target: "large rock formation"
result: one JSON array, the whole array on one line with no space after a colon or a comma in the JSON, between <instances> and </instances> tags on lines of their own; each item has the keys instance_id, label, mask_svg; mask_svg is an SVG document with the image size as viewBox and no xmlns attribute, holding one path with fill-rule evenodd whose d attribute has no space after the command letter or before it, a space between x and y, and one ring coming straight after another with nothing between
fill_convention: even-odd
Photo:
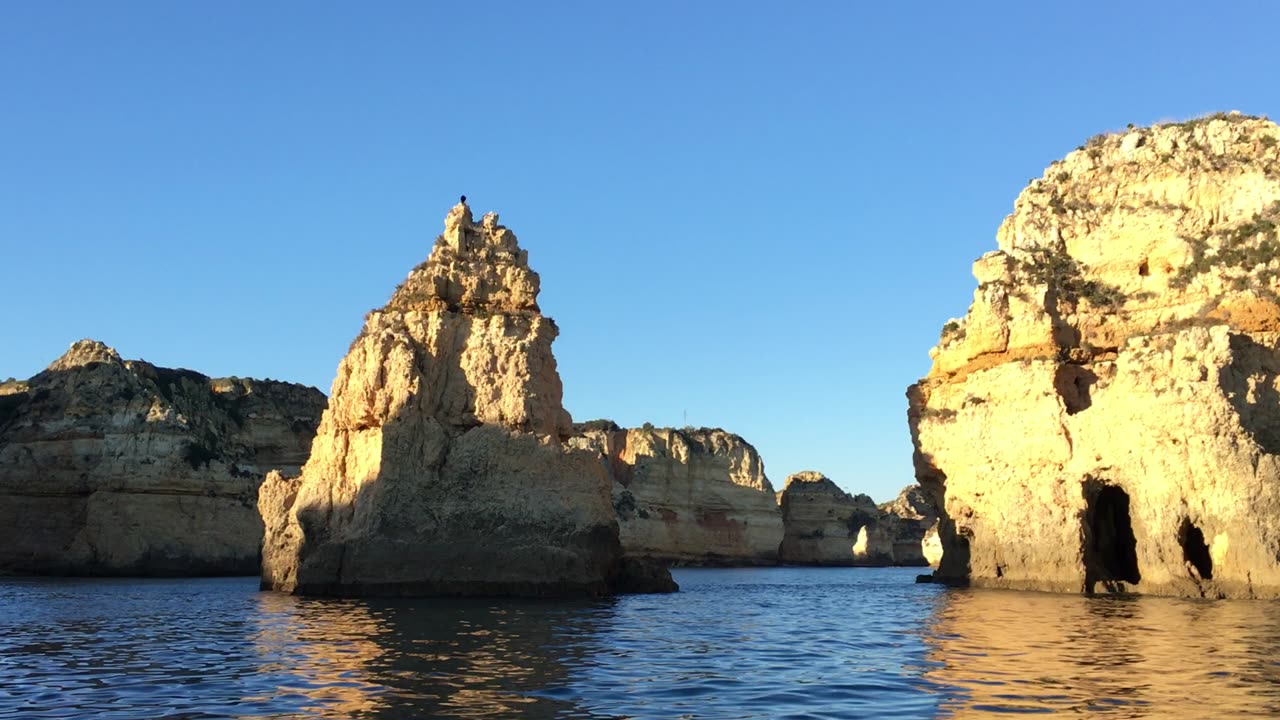
<instances>
[{"instance_id":1,"label":"large rock formation","mask_svg":"<svg viewBox=\"0 0 1280 720\"><path fill-rule=\"evenodd\" d=\"M775 565L784 530L774 491L757 450L739 436L717 429L621 428L607 420L578 425L573 444L600 452L606 458L613 482L613 503L618 516L624 553L681 565Z\"/></svg>"},{"instance_id":2,"label":"large rock formation","mask_svg":"<svg viewBox=\"0 0 1280 720\"><path fill-rule=\"evenodd\" d=\"M895 500L878 506L866 494L850 495L819 471L803 471L788 477L783 491L778 494L786 534L779 548L779 561L787 564L845 566L923 566L931 564L925 553L924 539L936 522L937 514L930 500L917 485L907 486Z\"/></svg>"},{"instance_id":3,"label":"large rock formation","mask_svg":"<svg viewBox=\"0 0 1280 720\"><path fill-rule=\"evenodd\" d=\"M880 548L882 553L886 552L895 566L925 566L937 564L941 554L936 542L938 513L930 497L917 483L903 489L895 500L879 505L876 523L868 532L868 545Z\"/></svg>"},{"instance_id":4,"label":"large rock formation","mask_svg":"<svg viewBox=\"0 0 1280 720\"><path fill-rule=\"evenodd\" d=\"M211 379L193 371L161 368L142 361L127 361L101 342L82 340L30 381L0 384L0 572L78 575L166 575L255 574L263 528L255 506L257 489L267 469L296 473L303 463L326 400L317 389L288 383L234 378Z\"/></svg>"},{"instance_id":5,"label":"large rock formation","mask_svg":"<svg viewBox=\"0 0 1280 720\"><path fill-rule=\"evenodd\" d=\"M1022 192L998 233L998 247L973 265L978 287L966 317L945 324L929 375L908 391L918 479L944 507L941 536L945 552L937 578L989 586L1074 591L1122 590L1188 596L1280 596L1280 300L1280 237L1280 128L1269 121L1232 114L1096 137L1047 169Z\"/></svg>"},{"instance_id":6,"label":"large rock formation","mask_svg":"<svg viewBox=\"0 0 1280 720\"><path fill-rule=\"evenodd\" d=\"M490 594L560 595L675 588L665 571L637 577L622 560L607 474L597 454L563 446L572 429L551 347L558 328L535 304L540 285L513 233L490 214L477 226L465 204L452 208L428 261L413 270L384 307L371 313L341 364L309 459L299 479L268 477L259 499L265 527L262 587L307 594L361 595Z\"/></svg>"},{"instance_id":7,"label":"large rock formation","mask_svg":"<svg viewBox=\"0 0 1280 720\"><path fill-rule=\"evenodd\" d=\"M778 496L785 528L785 536L779 548L779 561L788 564L815 565L882 565L892 563L892 550L881 543L872 544L868 526L875 526L879 509L869 496L862 494L853 496L843 490L827 477L817 471L802 471L788 477Z\"/></svg>"}]
</instances>

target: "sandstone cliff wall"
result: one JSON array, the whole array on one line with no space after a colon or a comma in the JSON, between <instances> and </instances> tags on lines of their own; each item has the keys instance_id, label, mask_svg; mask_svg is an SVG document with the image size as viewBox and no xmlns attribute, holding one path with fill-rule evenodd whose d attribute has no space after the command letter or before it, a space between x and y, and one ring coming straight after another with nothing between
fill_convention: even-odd
<instances>
[{"instance_id":1,"label":"sandstone cliff wall","mask_svg":"<svg viewBox=\"0 0 1280 720\"><path fill-rule=\"evenodd\" d=\"M385 307L372 312L338 369L329 403L301 478L270 477L258 503L267 527L263 553L263 587L299 593L347 595L506 594L535 595L600 594L614 591L675 588L665 571L635 579L622 559L606 469L597 454L564 446L572 424L562 405L562 388L551 346L558 330L536 305L539 283L513 233L489 214L477 225L463 204L453 208L427 262L414 269Z\"/></svg>"},{"instance_id":2,"label":"sandstone cliff wall","mask_svg":"<svg viewBox=\"0 0 1280 720\"><path fill-rule=\"evenodd\" d=\"M1198 596L1280 597L1280 465L1280 302L1276 302L1280 269L1280 128L1267 120L1227 115L1100 136L1051 166L1021 194L997 235L998 248L974 263L978 286L966 316L946 324L929 375L908 391L918 479L942 508L940 580L990 586L1068 591L1119 591Z\"/></svg>"},{"instance_id":3,"label":"sandstone cliff wall","mask_svg":"<svg viewBox=\"0 0 1280 720\"><path fill-rule=\"evenodd\" d=\"M608 464L624 553L682 565L775 565L783 532L781 512L757 450L739 436L717 429L621 428L607 421L579 425L572 444L602 453Z\"/></svg>"},{"instance_id":4,"label":"sandstone cliff wall","mask_svg":"<svg viewBox=\"0 0 1280 720\"><path fill-rule=\"evenodd\" d=\"M160 368L141 361L127 361L102 343L86 340L75 343L68 352L31 380L0 385L0 572L77 575L166 575L255 574L263 528L255 507L258 485L272 467L296 474L303 463L326 399L318 390L294 384L235 378L211 379L194 371Z\"/></svg>"}]
</instances>

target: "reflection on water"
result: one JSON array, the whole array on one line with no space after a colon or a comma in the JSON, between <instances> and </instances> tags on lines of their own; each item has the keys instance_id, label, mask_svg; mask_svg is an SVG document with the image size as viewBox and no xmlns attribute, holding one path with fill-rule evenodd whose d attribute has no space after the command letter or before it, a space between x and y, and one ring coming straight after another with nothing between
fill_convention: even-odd
<instances>
[{"instance_id":1,"label":"reflection on water","mask_svg":"<svg viewBox=\"0 0 1280 720\"><path fill-rule=\"evenodd\" d=\"M558 638L589 638L600 604L462 600L450 599L369 601L300 599L265 592L255 597L259 604L257 647L261 660L259 672L282 674L278 692L296 696L299 712L342 717L570 717L574 708L571 702L535 697L537 691L565 683L566 667L583 663L582 652Z\"/></svg>"},{"instance_id":2,"label":"reflection on water","mask_svg":"<svg viewBox=\"0 0 1280 720\"><path fill-rule=\"evenodd\" d=\"M677 571L682 593L577 603L476 600L314 600L257 592L253 579L154 581L0 580L0 718L149 718L232 717L487 718L743 717L748 718L972 717L1028 711L1136 718L1270 715L1280 709L1280 605L1265 602L1095 598L995 591L957 591L913 584L909 569L774 569Z\"/></svg>"},{"instance_id":3,"label":"reflection on water","mask_svg":"<svg viewBox=\"0 0 1280 720\"><path fill-rule=\"evenodd\" d=\"M1242 717L1273 714L1280 709L1280 605L1262 601L1197 601L1160 598L1085 597L997 591L953 592L927 626L924 636L933 666L924 673L928 681L950 691L941 708L954 717L979 717L991 711L1050 711L1117 718Z\"/></svg>"}]
</instances>

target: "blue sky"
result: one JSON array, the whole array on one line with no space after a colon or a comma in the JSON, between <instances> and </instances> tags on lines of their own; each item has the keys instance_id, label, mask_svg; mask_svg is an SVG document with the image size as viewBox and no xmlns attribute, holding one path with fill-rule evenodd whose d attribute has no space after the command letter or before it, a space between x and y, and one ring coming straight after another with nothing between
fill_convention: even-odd
<instances>
[{"instance_id":1,"label":"blue sky","mask_svg":"<svg viewBox=\"0 0 1280 720\"><path fill-rule=\"evenodd\" d=\"M904 388L929 370L928 352L948 318L964 314L974 289L970 262L994 246L995 230L1028 179L1096 132L1227 109L1274 115L1280 107L1274 34L1280 7L1270 3L886 3L760 3L726 2L617 3L7 3L0 7L0 251L7 301L0 306L0 377L33 375L82 336L102 339L128 357L210 373L288 379L329 389L334 370L363 319L428 251L450 204L465 192L477 213L495 209L517 234L543 280L542 308L563 330L555 346L568 408L578 421L607 416L624 425L722 425L756 444L776 485L798 469L820 469L846 488L886 501L912 479Z\"/></svg>"}]
</instances>

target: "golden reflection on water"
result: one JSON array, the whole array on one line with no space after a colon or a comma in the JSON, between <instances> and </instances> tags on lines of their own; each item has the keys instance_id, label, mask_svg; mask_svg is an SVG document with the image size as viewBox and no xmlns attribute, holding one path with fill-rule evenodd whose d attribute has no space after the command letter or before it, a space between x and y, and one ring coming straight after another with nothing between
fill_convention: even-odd
<instances>
[{"instance_id":1,"label":"golden reflection on water","mask_svg":"<svg viewBox=\"0 0 1280 720\"><path fill-rule=\"evenodd\" d=\"M583 718L607 708L622 716L698 707L694 716L775 717L781 704L808 717L838 717L870 703L882 715L972 718L1031 711L1122 718L1280 716L1280 604L1260 601L1196 601L1159 598L1088 597L992 590L905 591L887 586L879 590L926 602L888 604L874 612L875 621L850 615L827 628L793 620L812 616L780 609L762 616L754 642L718 625L727 604L746 602L729 589L613 605L461 600L310 600L269 593L255 595L251 646L261 684L244 693L243 705L268 709L261 717L277 717L274 708L297 708L296 716L344 718ZM875 690L846 682L849 667L874 677ZM810 600L825 608L829 594L796 593L794 608ZM832 665L826 644L833 636L847 656ZM737 675L761 673L761 682L735 685ZM874 623L887 613L895 621L881 628ZM801 698L791 691L817 679ZM899 656L905 663L886 671Z\"/></svg>"},{"instance_id":2,"label":"golden reflection on water","mask_svg":"<svg viewBox=\"0 0 1280 720\"><path fill-rule=\"evenodd\" d=\"M254 646L261 660L257 672L282 678L274 699L289 695L311 717L426 717L437 715L457 718L552 717L568 708L567 702L532 696L527 691L563 685L567 674L563 661L575 658L575 650L556 640L568 621L575 633L586 633L590 613L556 611L554 607L510 602L506 605L447 600L381 601L303 599L272 593L259 594L260 613ZM265 701L272 698L250 696L245 702Z\"/></svg>"},{"instance_id":3,"label":"golden reflection on water","mask_svg":"<svg viewBox=\"0 0 1280 720\"><path fill-rule=\"evenodd\" d=\"M275 688L271 695L245 698L245 702L273 702L284 696L298 697L301 708L318 714L324 712L349 717L370 712L377 705L378 684L368 676L367 668L385 652L376 639L387 630L363 605L347 601L320 602L304 600L276 593L259 593L255 598L259 606L253 646L259 657L258 674L282 677L284 682Z\"/></svg>"},{"instance_id":4,"label":"golden reflection on water","mask_svg":"<svg viewBox=\"0 0 1280 720\"><path fill-rule=\"evenodd\" d=\"M1258 716L1259 710L1280 711L1280 631L1280 605L1258 601L1197 601L1157 598L1100 598L1005 591L951 591L923 633L928 650L925 678L945 692L941 713L956 718L983 717L1012 712L1049 711L1120 718L1188 718Z\"/></svg>"}]
</instances>

